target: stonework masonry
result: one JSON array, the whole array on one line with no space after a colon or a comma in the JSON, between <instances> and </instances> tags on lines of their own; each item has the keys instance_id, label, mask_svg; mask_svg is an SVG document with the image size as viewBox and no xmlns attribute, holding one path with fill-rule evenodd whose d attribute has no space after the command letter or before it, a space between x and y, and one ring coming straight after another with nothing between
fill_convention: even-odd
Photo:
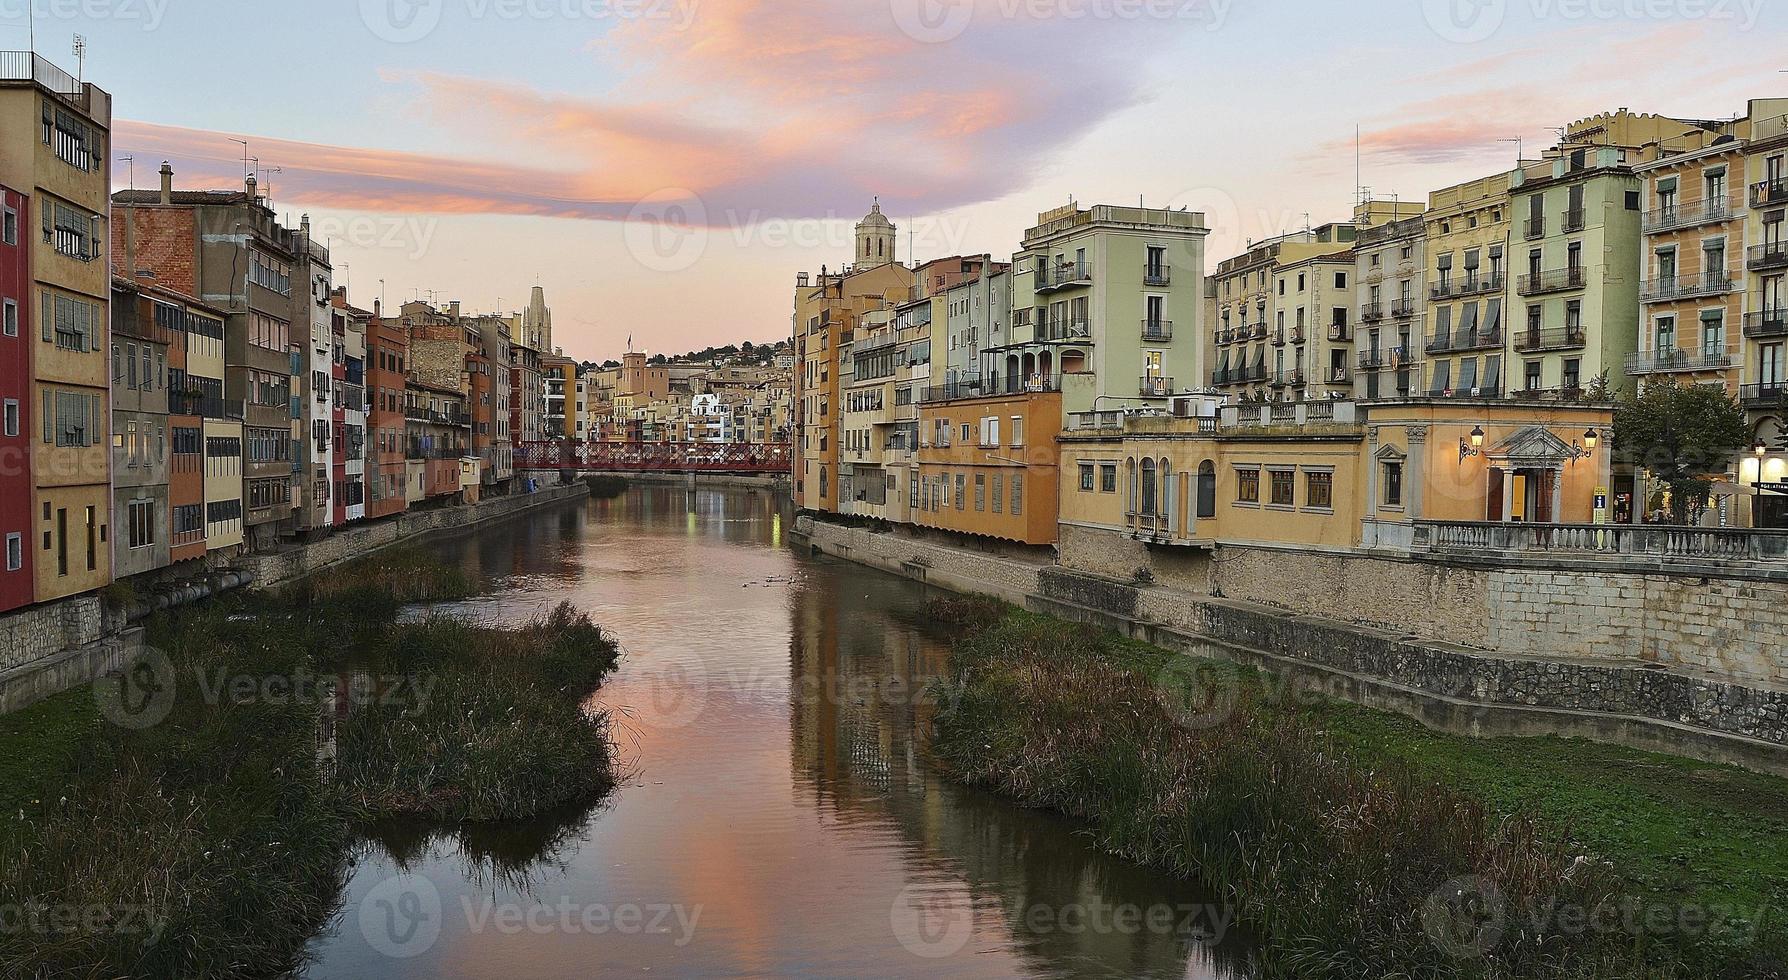
<instances>
[{"instance_id":1,"label":"stonework masonry","mask_svg":"<svg viewBox=\"0 0 1788 980\"><path fill-rule=\"evenodd\" d=\"M1449 562L1234 546L1205 551L1150 547L1111 533L1062 525L1058 566L963 551L951 544L834 525L802 516L795 531L817 550L958 591L989 594L1036 609L1117 629L1161 646L1255 664L1281 675L1303 678L1331 695L1415 717L1435 728L1477 735L1553 735L1575 736L1788 774L1788 665L1767 646L1788 629L1788 586L1775 582L1543 567L1536 563Z\"/></svg>"}]
</instances>

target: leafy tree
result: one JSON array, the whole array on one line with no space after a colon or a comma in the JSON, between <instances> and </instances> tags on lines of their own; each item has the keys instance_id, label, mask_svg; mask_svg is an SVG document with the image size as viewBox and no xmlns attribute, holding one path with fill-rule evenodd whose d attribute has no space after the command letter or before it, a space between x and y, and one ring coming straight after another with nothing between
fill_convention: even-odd
<instances>
[{"instance_id":1,"label":"leafy tree","mask_svg":"<svg viewBox=\"0 0 1788 980\"><path fill-rule=\"evenodd\" d=\"M1643 393L1623 395L1616 407L1614 441L1617 458L1649 471L1670 489L1671 521L1685 525L1706 506L1713 482L1708 475L1725 471L1731 460L1750 440L1742 406L1722 387L1694 384L1680 385L1672 378L1646 385Z\"/></svg>"}]
</instances>

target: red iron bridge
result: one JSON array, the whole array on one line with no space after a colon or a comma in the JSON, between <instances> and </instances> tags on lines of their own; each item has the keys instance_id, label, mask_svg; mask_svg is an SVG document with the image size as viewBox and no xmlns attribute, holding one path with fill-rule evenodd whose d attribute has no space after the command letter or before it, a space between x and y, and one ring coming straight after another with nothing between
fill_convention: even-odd
<instances>
[{"instance_id":1,"label":"red iron bridge","mask_svg":"<svg viewBox=\"0 0 1788 980\"><path fill-rule=\"evenodd\" d=\"M772 474L791 472L792 448L786 443L701 443L679 442L652 443L586 442L562 441L521 443L515 454L515 468L519 471L643 472Z\"/></svg>"}]
</instances>

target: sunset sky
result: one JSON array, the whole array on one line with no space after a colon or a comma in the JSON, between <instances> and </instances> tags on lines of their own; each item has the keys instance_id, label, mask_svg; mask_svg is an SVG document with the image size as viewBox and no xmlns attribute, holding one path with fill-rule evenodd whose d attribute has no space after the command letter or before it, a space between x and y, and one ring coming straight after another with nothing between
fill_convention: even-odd
<instances>
[{"instance_id":1,"label":"sunset sky","mask_svg":"<svg viewBox=\"0 0 1788 980\"><path fill-rule=\"evenodd\" d=\"M1788 5L1754 0L1380 0L1340 3L1281 0L322 0L312 3L244 3L239 0L37 0L36 47L72 71L71 34L87 36L86 77L115 94L115 182L153 187L161 160L171 160L179 188L239 186L245 138L292 223L304 212L330 237L356 303L427 296L481 310L519 308L532 284L545 285L566 353L596 360L617 354L631 334L643 348L672 351L787 336L793 274L848 260L850 226L877 194L918 257L985 251L1008 257L1037 212L1064 203L1145 203L1207 212L1212 264L1250 239L1346 216L1354 191L1356 125L1361 133L1361 182L1380 198L1422 199L1429 189L1511 167L1518 136L1533 156L1570 120L1616 107L1693 118L1733 117L1750 97L1788 95ZM26 46L24 0L0 0L0 50Z\"/></svg>"}]
</instances>

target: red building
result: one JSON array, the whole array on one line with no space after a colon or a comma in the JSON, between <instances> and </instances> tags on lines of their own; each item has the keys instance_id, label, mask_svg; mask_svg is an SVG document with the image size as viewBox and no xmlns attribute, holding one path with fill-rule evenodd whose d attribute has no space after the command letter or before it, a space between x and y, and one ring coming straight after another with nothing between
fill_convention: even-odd
<instances>
[{"instance_id":1,"label":"red building","mask_svg":"<svg viewBox=\"0 0 1788 980\"><path fill-rule=\"evenodd\" d=\"M29 335L32 327L28 229L32 227L27 196L0 185L0 402L4 407L4 420L0 427L0 561L0 612L31 604L33 597L31 530L33 486L30 464L28 435L31 430L31 373Z\"/></svg>"},{"instance_id":2,"label":"red building","mask_svg":"<svg viewBox=\"0 0 1788 980\"><path fill-rule=\"evenodd\" d=\"M405 440L406 368L409 352L408 333L401 321L381 318L376 305L374 318L367 325L366 343L367 451L366 481L367 487L366 517L374 519L402 512L407 509L407 462Z\"/></svg>"}]
</instances>

